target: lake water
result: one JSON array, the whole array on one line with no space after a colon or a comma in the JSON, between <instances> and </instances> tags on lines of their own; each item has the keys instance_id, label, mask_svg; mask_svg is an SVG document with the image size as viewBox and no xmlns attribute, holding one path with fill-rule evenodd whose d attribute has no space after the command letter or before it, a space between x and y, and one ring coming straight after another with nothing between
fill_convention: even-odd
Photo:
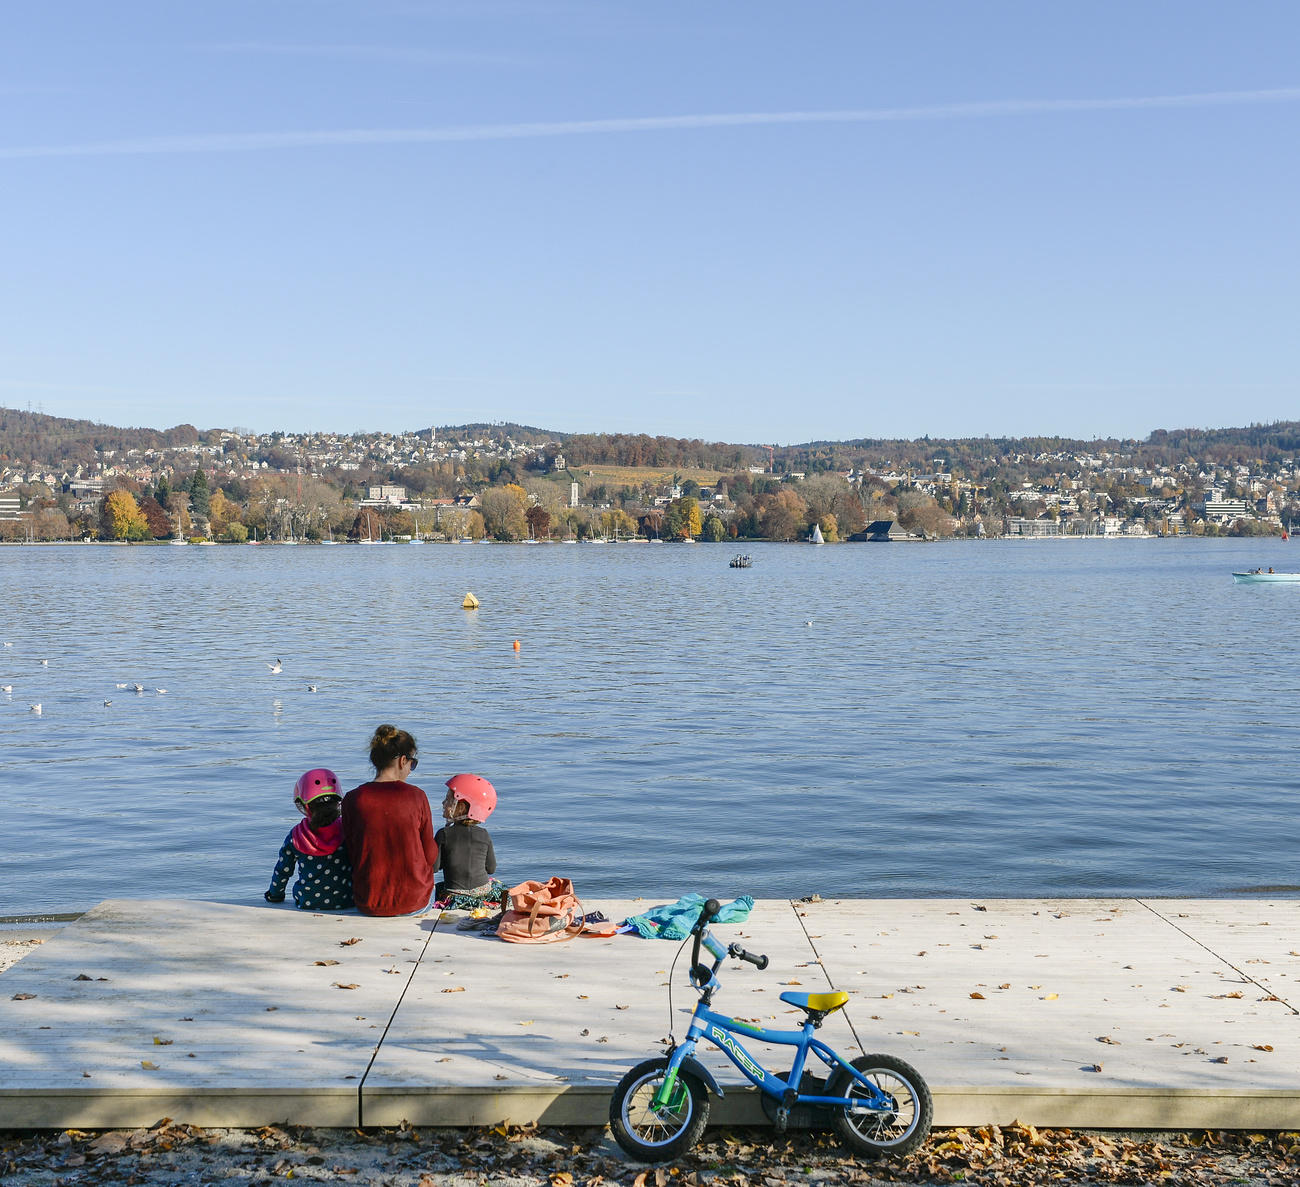
<instances>
[{"instance_id":1,"label":"lake water","mask_svg":"<svg viewBox=\"0 0 1300 1187\"><path fill-rule=\"evenodd\" d=\"M11 547L0 549L3 607L0 710L0 769L8 827L0 856L0 915L79 911L110 895L260 901L282 839L295 818L290 789L301 770L330 765L350 787L368 778L367 742L376 723L393 721L418 737L420 783L437 806L450 773L480 771L501 794L490 828L506 880L566 874L588 895L915 896L1300 894L1300 836L1296 646L1300 585L1234 586L1230 570L1258 565L1300 569L1297 544L1237 540L955 542L928 546L747 545L754 567L730 570L731 546ZM468 589L482 600L477 612L460 608Z\"/></svg>"}]
</instances>

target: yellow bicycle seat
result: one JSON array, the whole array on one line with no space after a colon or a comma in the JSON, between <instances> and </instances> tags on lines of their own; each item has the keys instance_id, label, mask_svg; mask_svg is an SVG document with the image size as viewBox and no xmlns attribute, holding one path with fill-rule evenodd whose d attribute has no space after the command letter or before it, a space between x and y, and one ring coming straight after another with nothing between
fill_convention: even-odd
<instances>
[{"instance_id":1,"label":"yellow bicycle seat","mask_svg":"<svg viewBox=\"0 0 1300 1187\"><path fill-rule=\"evenodd\" d=\"M849 995L843 991L819 993L785 992L780 995L781 1001L807 1011L826 1014L842 1007L849 1001Z\"/></svg>"}]
</instances>

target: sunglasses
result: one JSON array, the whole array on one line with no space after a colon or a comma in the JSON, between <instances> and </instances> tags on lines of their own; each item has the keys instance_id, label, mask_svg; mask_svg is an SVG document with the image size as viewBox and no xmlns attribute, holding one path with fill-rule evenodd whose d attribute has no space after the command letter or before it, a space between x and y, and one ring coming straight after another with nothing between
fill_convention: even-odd
<instances>
[{"instance_id":1,"label":"sunglasses","mask_svg":"<svg viewBox=\"0 0 1300 1187\"><path fill-rule=\"evenodd\" d=\"M411 770L414 771L418 765L418 757L407 755L406 757Z\"/></svg>"}]
</instances>

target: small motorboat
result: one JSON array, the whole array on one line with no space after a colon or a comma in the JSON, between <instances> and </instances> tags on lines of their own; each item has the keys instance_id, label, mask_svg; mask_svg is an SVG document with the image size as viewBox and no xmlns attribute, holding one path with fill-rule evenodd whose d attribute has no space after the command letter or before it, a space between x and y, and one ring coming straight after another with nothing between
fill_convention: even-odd
<instances>
[{"instance_id":1,"label":"small motorboat","mask_svg":"<svg viewBox=\"0 0 1300 1187\"><path fill-rule=\"evenodd\" d=\"M1276 572L1270 568L1266 570L1258 569L1240 572L1236 571L1232 573L1234 582L1243 583L1284 582L1300 582L1300 573L1294 572Z\"/></svg>"},{"instance_id":2,"label":"small motorboat","mask_svg":"<svg viewBox=\"0 0 1300 1187\"><path fill-rule=\"evenodd\" d=\"M734 568L748 568L752 566L752 558L748 555L737 555L730 560L729 567Z\"/></svg>"}]
</instances>

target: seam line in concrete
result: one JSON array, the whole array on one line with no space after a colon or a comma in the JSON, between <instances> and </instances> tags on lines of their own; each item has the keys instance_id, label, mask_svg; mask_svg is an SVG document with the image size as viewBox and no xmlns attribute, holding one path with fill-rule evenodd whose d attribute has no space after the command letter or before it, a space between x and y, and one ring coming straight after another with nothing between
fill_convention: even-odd
<instances>
[{"instance_id":1,"label":"seam line in concrete","mask_svg":"<svg viewBox=\"0 0 1300 1187\"><path fill-rule=\"evenodd\" d=\"M1300 1015L1300 1011L1289 1001L1281 997L1270 987L1262 983L1228 958L1215 950L1166 915L1157 910L1149 903L1140 899L1133 900L1207 952L1236 972L1246 981L1253 984L1271 999L1282 1004L1294 1014Z\"/></svg>"},{"instance_id":2,"label":"seam line in concrete","mask_svg":"<svg viewBox=\"0 0 1300 1187\"><path fill-rule=\"evenodd\" d=\"M799 903L791 899L790 906L811 950L816 958L818 965L825 980L833 991L836 987L832 977L827 969L813 938L809 933L803 917L798 910ZM867 1051L846 1008L844 1017L859 1051Z\"/></svg>"},{"instance_id":3,"label":"seam line in concrete","mask_svg":"<svg viewBox=\"0 0 1300 1187\"><path fill-rule=\"evenodd\" d=\"M409 990L427 952L428 947L437 928L439 920L435 919L434 926L429 929L424 944L414 962L408 978L372 1051L370 1059L357 1087L357 1128L364 1128L364 1090L365 1084L386 1038L406 995Z\"/></svg>"}]
</instances>

